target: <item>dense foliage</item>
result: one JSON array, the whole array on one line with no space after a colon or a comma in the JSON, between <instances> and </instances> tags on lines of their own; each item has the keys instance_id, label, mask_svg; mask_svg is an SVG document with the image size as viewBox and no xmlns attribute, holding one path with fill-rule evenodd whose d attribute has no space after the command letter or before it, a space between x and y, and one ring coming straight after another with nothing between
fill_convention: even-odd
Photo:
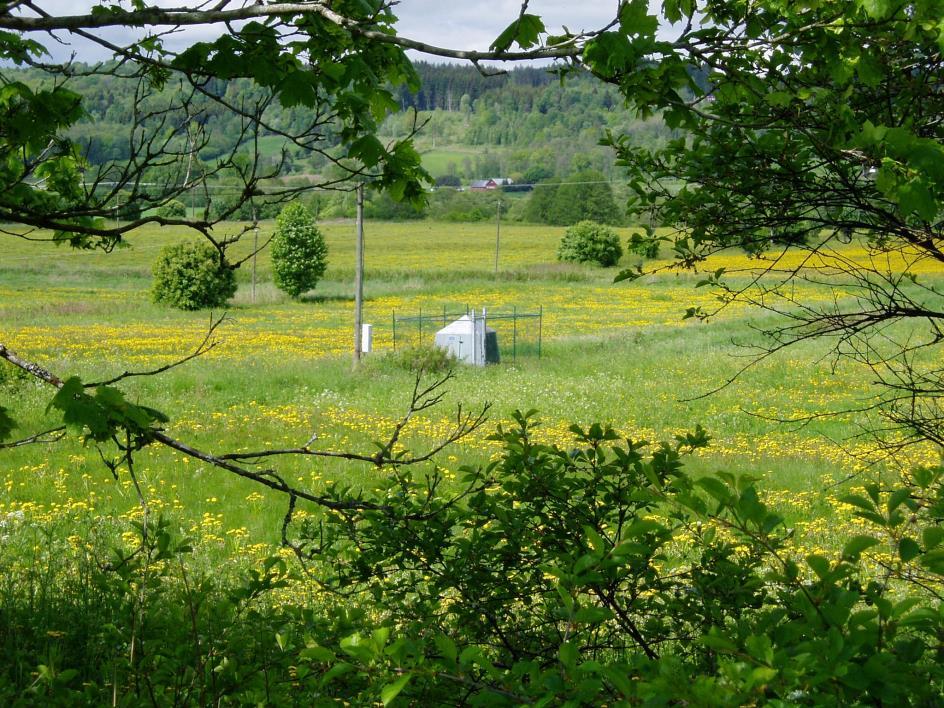
<instances>
[{"instance_id":1,"label":"dense foliage","mask_svg":"<svg viewBox=\"0 0 944 708\"><path fill-rule=\"evenodd\" d=\"M718 288L722 306L737 299L787 315L768 326L759 356L816 337L867 366L884 385L880 401L869 404L887 446L899 445L902 429L908 439L944 441L944 403L939 355L929 350L942 342L940 290L921 276L923 261L944 261L944 94L941 90L943 10L938 2L903 3L850 1L821 3L757 2L665 2L666 18L689 23L679 39L664 42L657 34L659 21L641 0L626 4L619 28L600 36L584 54L595 74L619 86L631 106L643 112L661 111L668 125L684 129L686 136L657 147L644 147L617 133L609 137L632 181L631 214L673 228L657 237L669 240L679 265L690 268L717 250L736 245L758 255L772 248L773 254L757 262L763 273L761 289L733 287L720 271L706 281ZM797 281L839 288L835 301L811 303L798 296ZM868 250L865 258L848 261L833 246L857 239ZM783 267L778 256L790 250L801 253L806 269ZM707 82L697 83L687 69L693 64L705 67Z\"/></svg>"},{"instance_id":2,"label":"dense foliage","mask_svg":"<svg viewBox=\"0 0 944 708\"><path fill-rule=\"evenodd\" d=\"M695 479L684 468L685 456L709 443L702 429L657 446L622 438L608 426L573 427L574 443L567 449L535 442L535 418L517 413L492 436L503 445L499 457L485 468L464 468L457 488L444 486L439 468L417 475L391 464L360 497L374 508L315 510L287 527L287 541L306 562L307 572L273 557L257 568L233 565L224 573L206 563L169 520L146 521L118 543L120 525L99 523L83 530L83 545L12 515L4 518L0 560L8 570L0 600L0 696L5 700L79 704L306 703L334 700L432 705L608 704L773 705L935 705L944 691L939 641L944 622L936 592L944 573L942 468L915 470L905 484L843 498L861 517L864 530L836 554L794 557L788 545L792 532L764 502L751 477L720 473Z\"/></svg>"},{"instance_id":3,"label":"dense foliage","mask_svg":"<svg viewBox=\"0 0 944 708\"><path fill-rule=\"evenodd\" d=\"M220 253L209 244L201 242L183 242L163 248L153 267L152 297L155 302L186 310L222 307L237 290L234 270L221 258Z\"/></svg>"},{"instance_id":4,"label":"dense foliage","mask_svg":"<svg viewBox=\"0 0 944 708\"><path fill-rule=\"evenodd\" d=\"M606 224L619 224L622 220L621 212L614 199L612 187L603 174L595 170L582 170L571 175L562 183L551 182L538 185L531 194L525 212L525 219L531 222L565 226L569 226L585 219Z\"/></svg>"},{"instance_id":5,"label":"dense foliage","mask_svg":"<svg viewBox=\"0 0 944 708\"><path fill-rule=\"evenodd\" d=\"M605 267L616 265L622 256L623 252L619 236L613 229L593 221L586 220L579 222L567 230L562 238L557 251L558 260L581 263L592 263Z\"/></svg>"},{"instance_id":6,"label":"dense foliage","mask_svg":"<svg viewBox=\"0 0 944 708\"><path fill-rule=\"evenodd\" d=\"M327 268L327 248L323 236L316 226L314 217L302 203L294 202L283 208L276 221L276 229L271 242L271 254L273 274L275 285L292 297L296 298L315 287Z\"/></svg>"}]
</instances>

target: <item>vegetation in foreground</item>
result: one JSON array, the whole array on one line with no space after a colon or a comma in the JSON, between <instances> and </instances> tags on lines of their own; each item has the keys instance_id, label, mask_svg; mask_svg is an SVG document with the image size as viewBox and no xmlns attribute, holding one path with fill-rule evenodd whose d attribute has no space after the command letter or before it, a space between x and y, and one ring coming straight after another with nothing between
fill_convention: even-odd
<instances>
[{"instance_id":1,"label":"vegetation in foreground","mask_svg":"<svg viewBox=\"0 0 944 708\"><path fill-rule=\"evenodd\" d=\"M734 413L740 406L769 417L842 410L870 393L863 372L818 364L815 346L758 366L747 379L703 400L689 401L737 372L730 338L750 339L748 312L733 307L708 324L682 320L686 307L703 295L688 275L612 287L612 270L552 265L563 229L510 228L502 237L502 272L494 277L492 228L393 224L368 229L368 311L382 323L393 309L408 313L466 302L496 308L546 306L543 356L528 355L482 371L460 370L443 405L494 402L493 422L459 441L423 470L329 461L279 463L280 474L330 495L352 487L366 500L399 512L334 513L299 504L285 533L305 561L279 539L286 500L177 454L146 448L135 455L147 517L126 474L113 477L78 441L5 450L2 562L7 571L0 614L7 665L2 692L8 702L118 703L383 702L420 703L665 702L682 696L698 704L929 702L941 691L934 655L939 630L939 474L932 451L914 451L926 469L899 479L893 468L870 471L824 439L846 437L865 421L849 414L797 433L758 417ZM167 430L200 446L238 450L250 436L273 447L298 446L316 432L321 449L370 451L398 420L412 376L407 355L387 357L391 332L378 325L379 350L359 374L348 373L351 224L325 226L331 263L308 301L291 302L271 288L269 263L261 258L255 305L244 279L217 349L184 367L127 386L131 399L177 412ZM3 321L30 357L89 378L114 375L99 364L111 347L122 346L135 369L167 363L200 340L207 317L152 306L147 298L149 265L169 235L147 230L132 237L133 249L109 255L69 255L65 269L27 244L31 267L6 263ZM8 376L2 390L24 424L42 426L46 394L23 376ZM417 415L401 442L422 453L448 430L448 409ZM542 422L512 412L522 405L538 405ZM729 267L752 263L732 252L718 258ZM430 258L431 242L456 247ZM629 441L674 439L666 448ZM279 342L279 362L261 355ZM709 432L685 435L700 420ZM419 517L443 505L437 521ZM810 288L809 298L832 296Z\"/></svg>"},{"instance_id":2,"label":"vegetation in foreground","mask_svg":"<svg viewBox=\"0 0 944 708\"><path fill-rule=\"evenodd\" d=\"M7 657L0 693L9 703L156 705L390 703L501 705L693 702L698 705L774 705L935 704L941 696L941 616L936 594L944 567L941 468L916 470L906 486L882 490L876 485L846 499L871 531L848 539L836 557L813 553L796 560L785 547L792 530L761 500L751 477L720 473L692 481L683 457L709 441L701 428L655 447L624 439L605 426L574 427L570 449L539 444L531 438L537 421L516 412L512 425L494 432L502 451L491 465L462 469L462 493L446 492L437 471L416 475L393 463L377 488L360 499L371 507L313 511L293 523L294 504L286 517L285 542L297 556L207 562L202 546L178 535L165 519L139 522L119 545L105 520L45 524L8 514L0 553L8 569L0 602L0 634Z\"/></svg>"}]
</instances>

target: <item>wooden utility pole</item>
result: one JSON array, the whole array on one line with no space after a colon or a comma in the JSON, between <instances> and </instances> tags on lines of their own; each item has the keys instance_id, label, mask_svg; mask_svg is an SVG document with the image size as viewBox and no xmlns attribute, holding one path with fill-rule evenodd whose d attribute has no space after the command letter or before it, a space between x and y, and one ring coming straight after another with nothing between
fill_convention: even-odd
<instances>
[{"instance_id":1,"label":"wooden utility pole","mask_svg":"<svg viewBox=\"0 0 944 708\"><path fill-rule=\"evenodd\" d=\"M496 236L495 259L494 273L497 279L498 274L500 245L500 225L501 209L502 203L500 199L497 203L496 218Z\"/></svg>"},{"instance_id":2,"label":"wooden utility pole","mask_svg":"<svg viewBox=\"0 0 944 708\"><path fill-rule=\"evenodd\" d=\"M258 249L258 223L256 209L254 203L252 205L252 216L254 224L254 231L253 252L251 274L251 302L255 305L256 299L256 264Z\"/></svg>"},{"instance_id":3,"label":"wooden utility pole","mask_svg":"<svg viewBox=\"0 0 944 708\"><path fill-rule=\"evenodd\" d=\"M364 248L363 215L364 200L363 191L363 183L357 186L356 197L356 253L355 276L355 301L354 346L352 368L357 369L360 363L362 344L362 312L363 290Z\"/></svg>"}]
</instances>

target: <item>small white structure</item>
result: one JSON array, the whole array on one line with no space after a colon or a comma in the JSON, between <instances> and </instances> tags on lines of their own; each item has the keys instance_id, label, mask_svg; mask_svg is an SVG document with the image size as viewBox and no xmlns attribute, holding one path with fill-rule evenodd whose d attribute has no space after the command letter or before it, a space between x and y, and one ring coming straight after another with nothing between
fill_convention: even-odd
<instances>
[{"instance_id":1,"label":"small white structure","mask_svg":"<svg viewBox=\"0 0 944 708\"><path fill-rule=\"evenodd\" d=\"M437 332L435 336L435 343L437 347L444 349L461 362L483 367L487 363L486 350L486 341L487 337L496 338L495 330L486 326L486 314L484 308L480 316L473 310L468 314L462 316ZM497 353L497 344L495 348Z\"/></svg>"},{"instance_id":2,"label":"small white structure","mask_svg":"<svg viewBox=\"0 0 944 708\"><path fill-rule=\"evenodd\" d=\"M368 324L362 324L361 337L361 353L371 353L373 345L373 329L372 324Z\"/></svg>"}]
</instances>

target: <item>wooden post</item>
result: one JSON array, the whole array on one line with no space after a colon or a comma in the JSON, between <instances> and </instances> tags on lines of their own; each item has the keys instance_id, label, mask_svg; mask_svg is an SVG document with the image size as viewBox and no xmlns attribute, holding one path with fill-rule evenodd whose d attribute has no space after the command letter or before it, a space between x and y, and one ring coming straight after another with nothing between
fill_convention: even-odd
<instances>
[{"instance_id":1,"label":"wooden post","mask_svg":"<svg viewBox=\"0 0 944 708\"><path fill-rule=\"evenodd\" d=\"M259 233L256 208L253 202L252 207L252 216L254 224L253 254L251 272L251 301L254 305L256 301L256 272L258 245L258 231Z\"/></svg>"},{"instance_id":2,"label":"wooden post","mask_svg":"<svg viewBox=\"0 0 944 708\"><path fill-rule=\"evenodd\" d=\"M363 190L363 183L357 186L356 197L356 253L355 276L355 311L354 334L354 347L352 368L357 370L361 359L362 335L363 274L364 264L364 253L363 210L364 203Z\"/></svg>"},{"instance_id":3,"label":"wooden post","mask_svg":"<svg viewBox=\"0 0 944 708\"><path fill-rule=\"evenodd\" d=\"M513 363L517 362L516 361L516 352L517 330L517 309L515 305L513 308Z\"/></svg>"}]
</instances>

